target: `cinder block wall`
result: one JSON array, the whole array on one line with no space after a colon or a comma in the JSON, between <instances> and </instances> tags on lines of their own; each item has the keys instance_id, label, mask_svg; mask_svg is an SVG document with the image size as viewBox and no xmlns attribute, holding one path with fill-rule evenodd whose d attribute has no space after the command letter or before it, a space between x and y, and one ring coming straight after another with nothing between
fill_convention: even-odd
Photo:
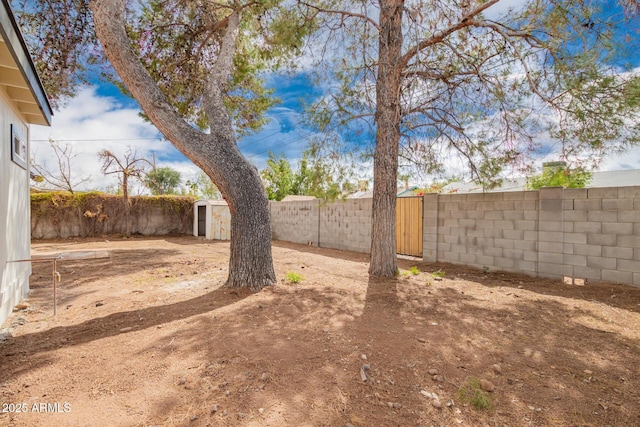
<instances>
[{"instance_id":1,"label":"cinder block wall","mask_svg":"<svg viewBox=\"0 0 640 427\"><path fill-rule=\"evenodd\" d=\"M424 216L423 257L425 261L443 261L528 274L533 276L557 278L570 277L579 279L600 280L640 285L640 187L618 187L614 188L580 189L546 188L539 191L448 195L429 194L424 197Z\"/></svg>"},{"instance_id":2,"label":"cinder block wall","mask_svg":"<svg viewBox=\"0 0 640 427\"><path fill-rule=\"evenodd\" d=\"M355 199L332 203L320 206L320 242L319 246L338 249L358 252L369 253L371 245L371 233L372 199Z\"/></svg>"},{"instance_id":3,"label":"cinder block wall","mask_svg":"<svg viewBox=\"0 0 640 427\"><path fill-rule=\"evenodd\" d=\"M355 199L328 203L324 203L318 200L312 201L270 202L272 234L273 239L305 244L311 243L315 246L369 253L371 243L371 211L372 199Z\"/></svg>"},{"instance_id":4,"label":"cinder block wall","mask_svg":"<svg viewBox=\"0 0 640 427\"><path fill-rule=\"evenodd\" d=\"M304 244L311 242L314 246L318 246L319 220L319 200L311 201L269 202L271 219L272 235L272 239Z\"/></svg>"}]
</instances>

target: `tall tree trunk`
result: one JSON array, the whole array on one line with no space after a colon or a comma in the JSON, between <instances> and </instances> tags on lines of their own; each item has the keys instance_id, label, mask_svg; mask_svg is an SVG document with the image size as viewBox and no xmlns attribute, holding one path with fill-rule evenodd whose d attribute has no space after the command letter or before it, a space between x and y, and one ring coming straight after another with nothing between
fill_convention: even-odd
<instances>
[{"instance_id":1,"label":"tall tree trunk","mask_svg":"<svg viewBox=\"0 0 640 427\"><path fill-rule=\"evenodd\" d=\"M395 211L396 202L398 159L400 132L400 91L402 46L403 42L402 29L403 0L380 0L380 25L378 73L376 83L376 144L374 156L374 175L372 221L372 233L371 256L369 272L371 276L391 277L395 276L397 269Z\"/></svg>"},{"instance_id":2,"label":"tall tree trunk","mask_svg":"<svg viewBox=\"0 0 640 427\"><path fill-rule=\"evenodd\" d=\"M230 208L232 241L227 286L246 287L256 291L267 285L275 283L271 249L271 234L268 204L257 169L246 160L237 147L231 121L224 107L222 91L231 70L239 22L239 16L232 12L216 65L210 77L203 99L212 133L206 134L194 128L183 120L159 89L131 47L131 42L126 33L124 15L125 0L92 0L90 4L98 37L110 62L129 90L153 123L174 146L203 170L219 188Z\"/></svg>"}]
</instances>

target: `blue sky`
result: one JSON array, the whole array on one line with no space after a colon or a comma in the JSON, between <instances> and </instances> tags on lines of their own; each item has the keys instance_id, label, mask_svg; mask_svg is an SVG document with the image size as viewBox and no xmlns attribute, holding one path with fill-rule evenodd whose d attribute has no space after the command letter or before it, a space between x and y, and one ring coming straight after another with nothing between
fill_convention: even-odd
<instances>
[{"instance_id":1,"label":"blue sky","mask_svg":"<svg viewBox=\"0 0 640 427\"><path fill-rule=\"evenodd\" d=\"M129 147L142 157L149 159L155 156L158 166L169 166L181 172L184 181L193 178L200 170L185 158L150 124L140 118L137 104L133 99L123 96L114 85L103 83L97 83L84 89L54 114L52 128L35 126L31 128L31 152L37 163L44 163L51 169L55 163L52 153L47 142L49 138L72 145L77 155L73 162L76 179L90 176L91 180L84 189L101 189L112 188L117 185L117 179L113 176L106 177L100 173L100 164L97 153L105 148L122 155ZM268 151L283 153L294 163L307 146L315 132L304 125L302 107L306 103L310 103L323 94L323 88L313 82L308 73L303 71L296 74L287 74L269 77L266 84L275 90L275 96L283 101L268 112L269 123L258 133L245 137L237 142L241 150L259 169L265 168ZM601 170L640 168L640 149L636 149L619 156L609 158L601 164ZM509 8L522 3L517 0L505 0L490 9L493 18L508 12ZM636 56L622 56L621 62ZM371 176L370 170L363 175ZM420 181L412 184L425 184ZM136 191L144 191L141 187Z\"/></svg>"}]
</instances>

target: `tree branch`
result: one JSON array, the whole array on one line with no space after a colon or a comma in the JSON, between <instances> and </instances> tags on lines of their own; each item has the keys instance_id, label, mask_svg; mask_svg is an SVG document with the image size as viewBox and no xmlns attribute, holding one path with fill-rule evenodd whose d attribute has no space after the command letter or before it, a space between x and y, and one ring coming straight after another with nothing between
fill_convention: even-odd
<instances>
[{"instance_id":1,"label":"tree branch","mask_svg":"<svg viewBox=\"0 0 640 427\"><path fill-rule=\"evenodd\" d=\"M471 23L472 18L476 16L491 6L499 2L501 0L490 0L467 13L459 22L443 30L437 31L430 37L420 42L406 52L402 57L400 61L400 65L403 69L408 65L411 60L423 50L440 42L450 35L463 28L468 27Z\"/></svg>"},{"instance_id":2,"label":"tree branch","mask_svg":"<svg viewBox=\"0 0 640 427\"><path fill-rule=\"evenodd\" d=\"M334 10L322 8L303 1L299 3L319 13L321 13L340 15L341 19L341 24L344 24L344 20L347 18L352 18L359 19L363 20L372 26L378 31L382 30L381 29L378 23L369 17L363 14L342 10Z\"/></svg>"},{"instance_id":3,"label":"tree branch","mask_svg":"<svg viewBox=\"0 0 640 427\"><path fill-rule=\"evenodd\" d=\"M201 133L184 121L160 90L131 47L131 41L126 32L124 13L126 0L90 0L90 6L94 19L96 33L110 62L128 89L152 122L166 137L174 143L185 138L179 138L180 134L190 134L193 139L201 138ZM176 146L190 158L194 157L192 148L181 144Z\"/></svg>"}]
</instances>

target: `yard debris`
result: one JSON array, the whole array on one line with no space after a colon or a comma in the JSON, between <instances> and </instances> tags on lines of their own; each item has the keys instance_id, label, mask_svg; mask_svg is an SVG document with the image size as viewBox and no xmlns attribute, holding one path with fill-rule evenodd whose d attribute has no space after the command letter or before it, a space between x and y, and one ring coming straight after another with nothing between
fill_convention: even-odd
<instances>
[{"instance_id":1,"label":"yard debris","mask_svg":"<svg viewBox=\"0 0 640 427\"><path fill-rule=\"evenodd\" d=\"M433 407L437 408L441 408L442 404L439 399L438 395L425 390L421 390L420 393L426 397L433 400L432 401L431 403Z\"/></svg>"},{"instance_id":2,"label":"yard debris","mask_svg":"<svg viewBox=\"0 0 640 427\"><path fill-rule=\"evenodd\" d=\"M439 400L438 396L436 393L432 393L425 390L421 390L420 393L426 397L435 400Z\"/></svg>"},{"instance_id":3,"label":"yard debris","mask_svg":"<svg viewBox=\"0 0 640 427\"><path fill-rule=\"evenodd\" d=\"M421 343L426 343L426 339L422 338L417 338L417 341Z\"/></svg>"},{"instance_id":4,"label":"yard debris","mask_svg":"<svg viewBox=\"0 0 640 427\"><path fill-rule=\"evenodd\" d=\"M366 373L366 372L370 370L370 365L368 364L363 364L360 369L360 373L361 379L364 383L365 382L369 379Z\"/></svg>"},{"instance_id":5,"label":"yard debris","mask_svg":"<svg viewBox=\"0 0 640 427\"><path fill-rule=\"evenodd\" d=\"M493 367L492 368L493 372L497 374L501 374L502 372L502 368L500 364L495 364L491 366Z\"/></svg>"}]
</instances>

